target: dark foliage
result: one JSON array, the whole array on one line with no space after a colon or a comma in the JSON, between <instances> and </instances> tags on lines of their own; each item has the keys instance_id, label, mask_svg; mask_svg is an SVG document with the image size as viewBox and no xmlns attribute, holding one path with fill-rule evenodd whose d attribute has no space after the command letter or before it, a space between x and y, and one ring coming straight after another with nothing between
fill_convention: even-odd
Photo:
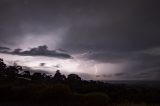
<instances>
[{"instance_id":1,"label":"dark foliage","mask_svg":"<svg viewBox=\"0 0 160 106\"><path fill-rule=\"evenodd\" d=\"M60 70L57 70L53 78L55 82L62 82L66 80L66 78L64 74L63 76L60 72Z\"/></svg>"},{"instance_id":2,"label":"dark foliage","mask_svg":"<svg viewBox=\"0 0 160 106\"><path fill-rule=\"evenodd\" d=\"M35 73L31 75L29 71L23 71L22 67L17 65L16 64L12 66L8 66L4 63L3 59L0 59L0 103L5 102L18 102L36 104L54 105L77 106L105 106L109 104L116 103L144 103L151 104L149 103L159 104L160 102L160 88L159 86L153 87L145 87L135 86L120 84L112 84L96 81L90 81L82 80L79 76L75 74L71 74L66 77L57 70L54 76L48 75L44 73Z\"/></svg>"},{"instance_id":3,"label":"dark foliage","mask_svg":"<svg viewBox=\"0 0 160 106\"><path fill-rule=\"evenodd\" d=\"M78 75L74 74L70 74L70 76L69 74L67 80L71 82L77 81L81 81L81 79Z\"/></svg>"}]
</instances>

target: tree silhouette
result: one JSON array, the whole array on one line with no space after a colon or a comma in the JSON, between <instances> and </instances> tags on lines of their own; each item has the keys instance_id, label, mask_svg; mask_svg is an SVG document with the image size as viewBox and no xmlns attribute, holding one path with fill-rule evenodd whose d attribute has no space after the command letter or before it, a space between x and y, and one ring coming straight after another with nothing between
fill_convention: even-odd
<instances>
[{"instance_id":1,"label":"tree silhouette","mask_svg":"<svg viewBox=\"0 0 160 106\"><path fill-rule=\"evenodd\" d=\"M19 71L22 71L22 67L20 66L16 63L15 62L13 66Z\"/></svg>"},{"instance_id":2,"label":"tree silhouette","mask_svg":"<svg viewBox=\"0 0 160 106\"><path fill-rule=\"evenodd\" d=\"M13 78L18 77L19 73L19 71L22 71L22 67L18 65L17 65L15 62L13 66L9 66L5 69L5 73L9 78Z\"/></svg>"},{"instance_id":3,"label":"tree silhouette","mask_svg":"<svg viewBox=\"0 0 160 106\"><path fill-rule=\"evenodd\" d=\"M23 73L23 77L30 78L31 76L30 71L24 71Z\"/></svg>"},{"instance_id":4,"label":"tree silhouette","mask_svg":"<svg viewBox=\"0 0 160 106\"><path fill-rule=\"evenodd\" d=\"M0 73L1 75L4 74L5 68L6 70L6 65L3 60L3 59L0 58Z\"/></svg>"},{"instance_id":5,"label":"tree silhouette","mask_svg":"<svg viewBox=\"0 0 160 106\"><path fill-rule=\"evenodd\" d=\"M81 81L81 78L76 74L69 74L67 78L68 81Z\"/></svg>"},{"instance_id":6,"label":"tree silhouette","mask_svg":"<svg viewBox=\"0 0 160 106\"><path fill-rule=\"evenodd\" d=\"M38 73L34 73L32 76L32 80L42 80L43 76L41 73L37 72Z\"/></svg>"},{"instance_id":7,"label":"tree silhouette","mask_svg":"<svg viewBox=\"0 0 160 106\"><path fill-rule=\"evenodd\" d=\"M60 72L60 70L57 70L53 78L55 81L62 81L66 80L66 78L64 74L63 76Z\"/></svg>"},{"instance_id":8,"label":"tree silhouette","mask_svg":"<svg viewBox=\"0 0 160 106\"><path fill-rule=\"evenodd\" d=\"M14 78L17 77L19 70L14 66L10 66L8 67L7 67L5 71L6 75L10 78Z\"/></svg>"}]
</instances>

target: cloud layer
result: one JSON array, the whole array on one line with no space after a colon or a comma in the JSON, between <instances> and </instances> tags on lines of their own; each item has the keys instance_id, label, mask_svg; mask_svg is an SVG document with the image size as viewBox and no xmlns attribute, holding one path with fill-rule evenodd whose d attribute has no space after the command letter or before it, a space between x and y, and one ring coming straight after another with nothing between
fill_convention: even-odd
<instances>
[{"instance_id":1,"label":"cloud layer","mask_svg":"<svg viewBox=\"0 0 160 106\"><path fill-rule=\"evenodd\" d=\"M45 45L41 45L43 46L34 47L36 48L31 48L30 50L22 51L22 49L15 49L14 51L10 52L6 51L4 53L4 51L0 53L14 54L12 55L30 56L40 56L53 57L60 58L69 59L74 58L70 55L62 52L59 52L55 50L48 50L48 47Z\"/></svg>"},{"instance_id":2,"label":"cloud layer","mask_svg":"<svg viewBox=\"0 0 160 106\"><path fill-rule=\"evenodd\" d=\"M73 57L70 55L81 55L81 58L87 61L94 61L98 64L104 63L105 64L111 63L114 64L127 63L128 65L122 73L124 74L115 74L109 76L116 76L126 79L132 78L135 79L139 78L143 79L159 79L158 75L160 68L159 66L160 62L160 19L160 1L158 0L82 0L21 0L0 0L0 11L1 15L0 20L0 51L6 53L24 56L42 56L64 58L68 59ZM47 44L49 48L54 48L57 50L50 50L45 46L38 46L43 44ZM34 46L37 48L33 48L24 51L20 49L14 49L19 48L25 49ZM6 48L2 48L6 46L16 50L11 52ZM108 76L106 71L108 68L106 67L103 72L104 76ZM63 48L70 51L70 54L61 49L58 50L58 48ZM148 75L153 76L148 78Z\"/></svg>"},{"instance_id":3,"label":"cloud layer","mask_svg":"<svg viewBox=\"0 0 160 106\"><path fill-rule=\"evenodd\" d=\"M10 50L10 48L6 47L0 47L0 51L6 50Z\"/></svg>"}]
</instances>

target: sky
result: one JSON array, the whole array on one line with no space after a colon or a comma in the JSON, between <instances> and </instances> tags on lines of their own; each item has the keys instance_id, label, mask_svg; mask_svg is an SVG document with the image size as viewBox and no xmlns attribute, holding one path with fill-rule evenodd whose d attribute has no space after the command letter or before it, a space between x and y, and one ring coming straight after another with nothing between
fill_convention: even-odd
<instances>
[{"instance_id":1,"label":"sky","mask_svg":"<svg viewBox=\"0 0 160 106\"><path fill-rule=\"evenodd\" d=\"M36 72L39 71L53 73L58 69L67 74L70 73L78 73L83 79L104 80L160 80L160 7L160 0L0 0L0 58L3 58L7 64L13 64L14 62Z\"/></svg>"}]
</instances>

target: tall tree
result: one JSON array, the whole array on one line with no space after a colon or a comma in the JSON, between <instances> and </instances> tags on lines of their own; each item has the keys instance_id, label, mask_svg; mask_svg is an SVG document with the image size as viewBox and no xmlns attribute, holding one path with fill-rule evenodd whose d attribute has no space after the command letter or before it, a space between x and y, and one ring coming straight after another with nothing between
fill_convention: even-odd
<instances>
[{"instance_id":1,"label":"tall tree","mask_svg":"<svg viewBox=\"0 0 160 106\"><path fill-rule=\"evenodd\" d=\"M66 80L66 78L64 74L63 76L60 72L60 70L57 70L55 74L53 79L56 81L62 81Z\"/></svg>"}]
</instances>

